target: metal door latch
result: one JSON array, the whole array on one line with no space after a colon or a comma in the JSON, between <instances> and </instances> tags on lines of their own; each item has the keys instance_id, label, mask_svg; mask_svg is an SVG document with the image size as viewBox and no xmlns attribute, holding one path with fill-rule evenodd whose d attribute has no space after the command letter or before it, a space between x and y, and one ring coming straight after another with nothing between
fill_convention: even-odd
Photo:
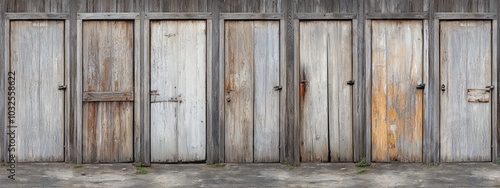
<instances>
[{"instance_id":1,"label":"metal door latch","mask_svg":"<svg viewBox=\"0 0 500 188\"><path fill-rule=\"evenodd\" d=\"M489 85L491 86L487 86L485 87L491 90L494 90L494 85Z\"/></svg>"},{"instance_id":2,"label":"metal door latch","mask_svg":"<svg viewBox=\"0 0 500 188\"><path fill-rule=\"evenodd\" d=\"M446 88L445 84L442 84L441 87L441 91L445 91L446 89Z\"/></svg>"},{"instance_id":3,"label":"metal door latch","mask_svg":"<svg viewBox=\"0 0 500 188\"><path fill-rule=\"evenodd\" d=\"M415 87L418 89L425 89L425 84L419 84Z\"/></svg>"},{"instance_id":4,"label":"metal door latch","mask_svg":"<svg viewBox=\"0 0 500 188\"><path fill-rule=\"evenodd\" d=\"M354 85L355 84L355 80L350 80L346 82L348 83L346 84L350 85Z\"/></svg>"},{"instance_id":5,"label":"metal door latch","mask_svg":"<svg viewBox=\"0 0 500 188\"><path fill-rule=\"evenodd\" d=\"M275 85L274 90L278 91L281 90L282 90L282 86L280 85L276 86Z\"/></svg>"},{"instance_id":6,"label":"metal door latch","mask_svg":"<svg viewBox=\"0 0 500 188\"><path fill-rule=\"evenodd\" d=\"M58 90L66 90L67 86L65 85L59 85L58 88Z\"/></svg>"}]
</instances>

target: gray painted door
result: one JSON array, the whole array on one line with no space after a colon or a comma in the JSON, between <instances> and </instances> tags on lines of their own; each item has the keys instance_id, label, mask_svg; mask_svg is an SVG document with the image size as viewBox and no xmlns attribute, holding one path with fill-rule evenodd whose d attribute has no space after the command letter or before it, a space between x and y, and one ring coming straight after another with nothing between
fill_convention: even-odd
<instances>
[{"instance_id":1,"label":"gray painted door","mask_svg":"<svg viewBox=\"0 0 500 188\"><path fill-rule=\"evenodd\" d=\"M16 121L13 125L17 125L16 134L16 155L19 162L41 162L64 161L64 90L58 90L58 85L64 85L64 21L12 21L10 33L10 70L16 73Z\"/></svg>"},{"instance_id":2,"label":"gray painted door","mask_svg":"<svg viewBox=\"0 0 500 188\"><path fill-rule=\"evenodd\" d=\"M491 31L492 27L491 21L442 21L440 24L440 81L445 91L441 91L440 124L440 157L442 162L476 161L491 161L491 102L490 90L485 87L492 84L492 45L492 35Z\"/></svg>"}]
</instances>

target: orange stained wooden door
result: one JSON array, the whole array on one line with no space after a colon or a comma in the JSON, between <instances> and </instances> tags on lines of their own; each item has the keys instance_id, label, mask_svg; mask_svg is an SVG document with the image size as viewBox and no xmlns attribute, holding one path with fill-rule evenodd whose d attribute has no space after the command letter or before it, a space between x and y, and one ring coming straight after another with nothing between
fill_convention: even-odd
<instances>
[{"instance_id":1,"label":"orange stained wooden door","mask_svg":"<svg viewBox=\"0 0 500 188\"><path fill-rule=\"evenodd\" d=\"M412 162L418 162L422 161L422 144L423 90L417 89L417 85L422 83L423 73L423 26L422 21L396 20L376 20L372 22L371 38L372 82L372 104L371 115L372 161L377 162L389 162L393 161Z\"/></svg>"},{"instance_id":2,"label":"orange stained wooden door","mask_svg":"<svg viewBox=\"0 0 500 188\"><path fill-rule=\"evenodd\" d=\"M133 118L134 104L133 100L134 96L133 37L133 22L129 21L83 21L83 46L82 51L83 67L83 163L111 162L129 162L133 161Z\"/></svg>"}]
</instances>

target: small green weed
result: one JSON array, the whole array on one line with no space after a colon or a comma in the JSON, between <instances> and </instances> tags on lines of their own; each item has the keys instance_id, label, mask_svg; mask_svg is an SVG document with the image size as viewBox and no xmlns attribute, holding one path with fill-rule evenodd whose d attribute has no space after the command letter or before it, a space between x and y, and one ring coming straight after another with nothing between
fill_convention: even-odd
<instances>
[{"instance_id":1,"label":"small green weed","mask_svg":"<svg viewBox=\"0 0 500 188\"><path fill-rule=\"evenodd\" d=\"M136 174L148 174L148 170L146 168L142 167L136 167Z\"/></svg>"},{"instance_id":2,"label":"small green weed","mask_svg":"<svg viewBox=\"0 0 500 188\"><path fill-rule=\"evenodd\" d=\"M214 168L218 168L223 167L226 165L222 163L211 163L206 165L208 165L208 167Z\"/></svg>"},{"instance_id":3,"label":"small green weed","mask_svg":"<svg viewBox=\"0 0 500 188\"><path fill-rule=\"evenodd\" d=\"M366 158L362 158L360 162L359 160L358 164L357 162L355 166L360 167L367 167L371 165L366 161Z\"/></svg>"},{"instance_id":4,"label":"small green weed","mask_svg":"<svg viewBox=\"0 0 500 188\"><path fill-rule=\"evenodd\" d=\"M141 163L136 163L132 165L136 168L136 172L134 173L139 174L148 174L148 170L144 167L143 168L143 164Z\"/></svg>"},{"instance_id":5,"label":"small green weed","mask_svg":"<svg viewBox=\"0 0 500 188\"><path fill-rule=\"evenodd\" d=\"M356 174L360 174L365 172L368 170L364 169L360 169L355 172Z\"/></svg>"},{"instance_id":6,"label":"small green weed","mask_svg":"<svg viewBox=\"0 0 500 188\"><path fill-rule=\"evenodd\" d=\"M81 168L84 167L80 164L73 164L73 168Z\"/></svg>"},{"instance_id":7,"label":"small green weed","mask_svg":"<svg viewBox=\"0 0 500 188\"><path fill-rule=\"evenodd\" d=\"M496 163L496 164L500 165L500 158L497 158Z\"/></svg>"}]
</instances>

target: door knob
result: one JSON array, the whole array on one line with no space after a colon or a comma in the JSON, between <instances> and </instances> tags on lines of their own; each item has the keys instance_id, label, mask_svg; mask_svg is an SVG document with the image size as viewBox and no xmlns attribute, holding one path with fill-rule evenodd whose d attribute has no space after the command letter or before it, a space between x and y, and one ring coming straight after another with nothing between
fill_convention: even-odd
<instances>
[{"instance_id":1,"label":"door knob","mask_svg":"<svg viewBox=\"0 0 500 188\"><path fill-rule=\"evenodd\" d=\"M425 84L419 84L415 87L418 89L425 89Z\"/></svg>"},{"instance_id":2,"label":"door knob","mask_svg":"<svg viewBox=\"0 0 500 188\"><path fill-rule=\"evenodd\" d=\"M446 90L446 87L443 83L441 86L441 90L444 91Z\"/></svg>"},{"instance_id":3,"label":"door knob","mask_svg":"<svg viewBox=\"0 0 500 188\"><path fill-rule=\"evenodd\" d=\"M494 85L489 85L491 86L487 86L485 87L491 90L494 90Z\"/></svg>"}]
</instances>

